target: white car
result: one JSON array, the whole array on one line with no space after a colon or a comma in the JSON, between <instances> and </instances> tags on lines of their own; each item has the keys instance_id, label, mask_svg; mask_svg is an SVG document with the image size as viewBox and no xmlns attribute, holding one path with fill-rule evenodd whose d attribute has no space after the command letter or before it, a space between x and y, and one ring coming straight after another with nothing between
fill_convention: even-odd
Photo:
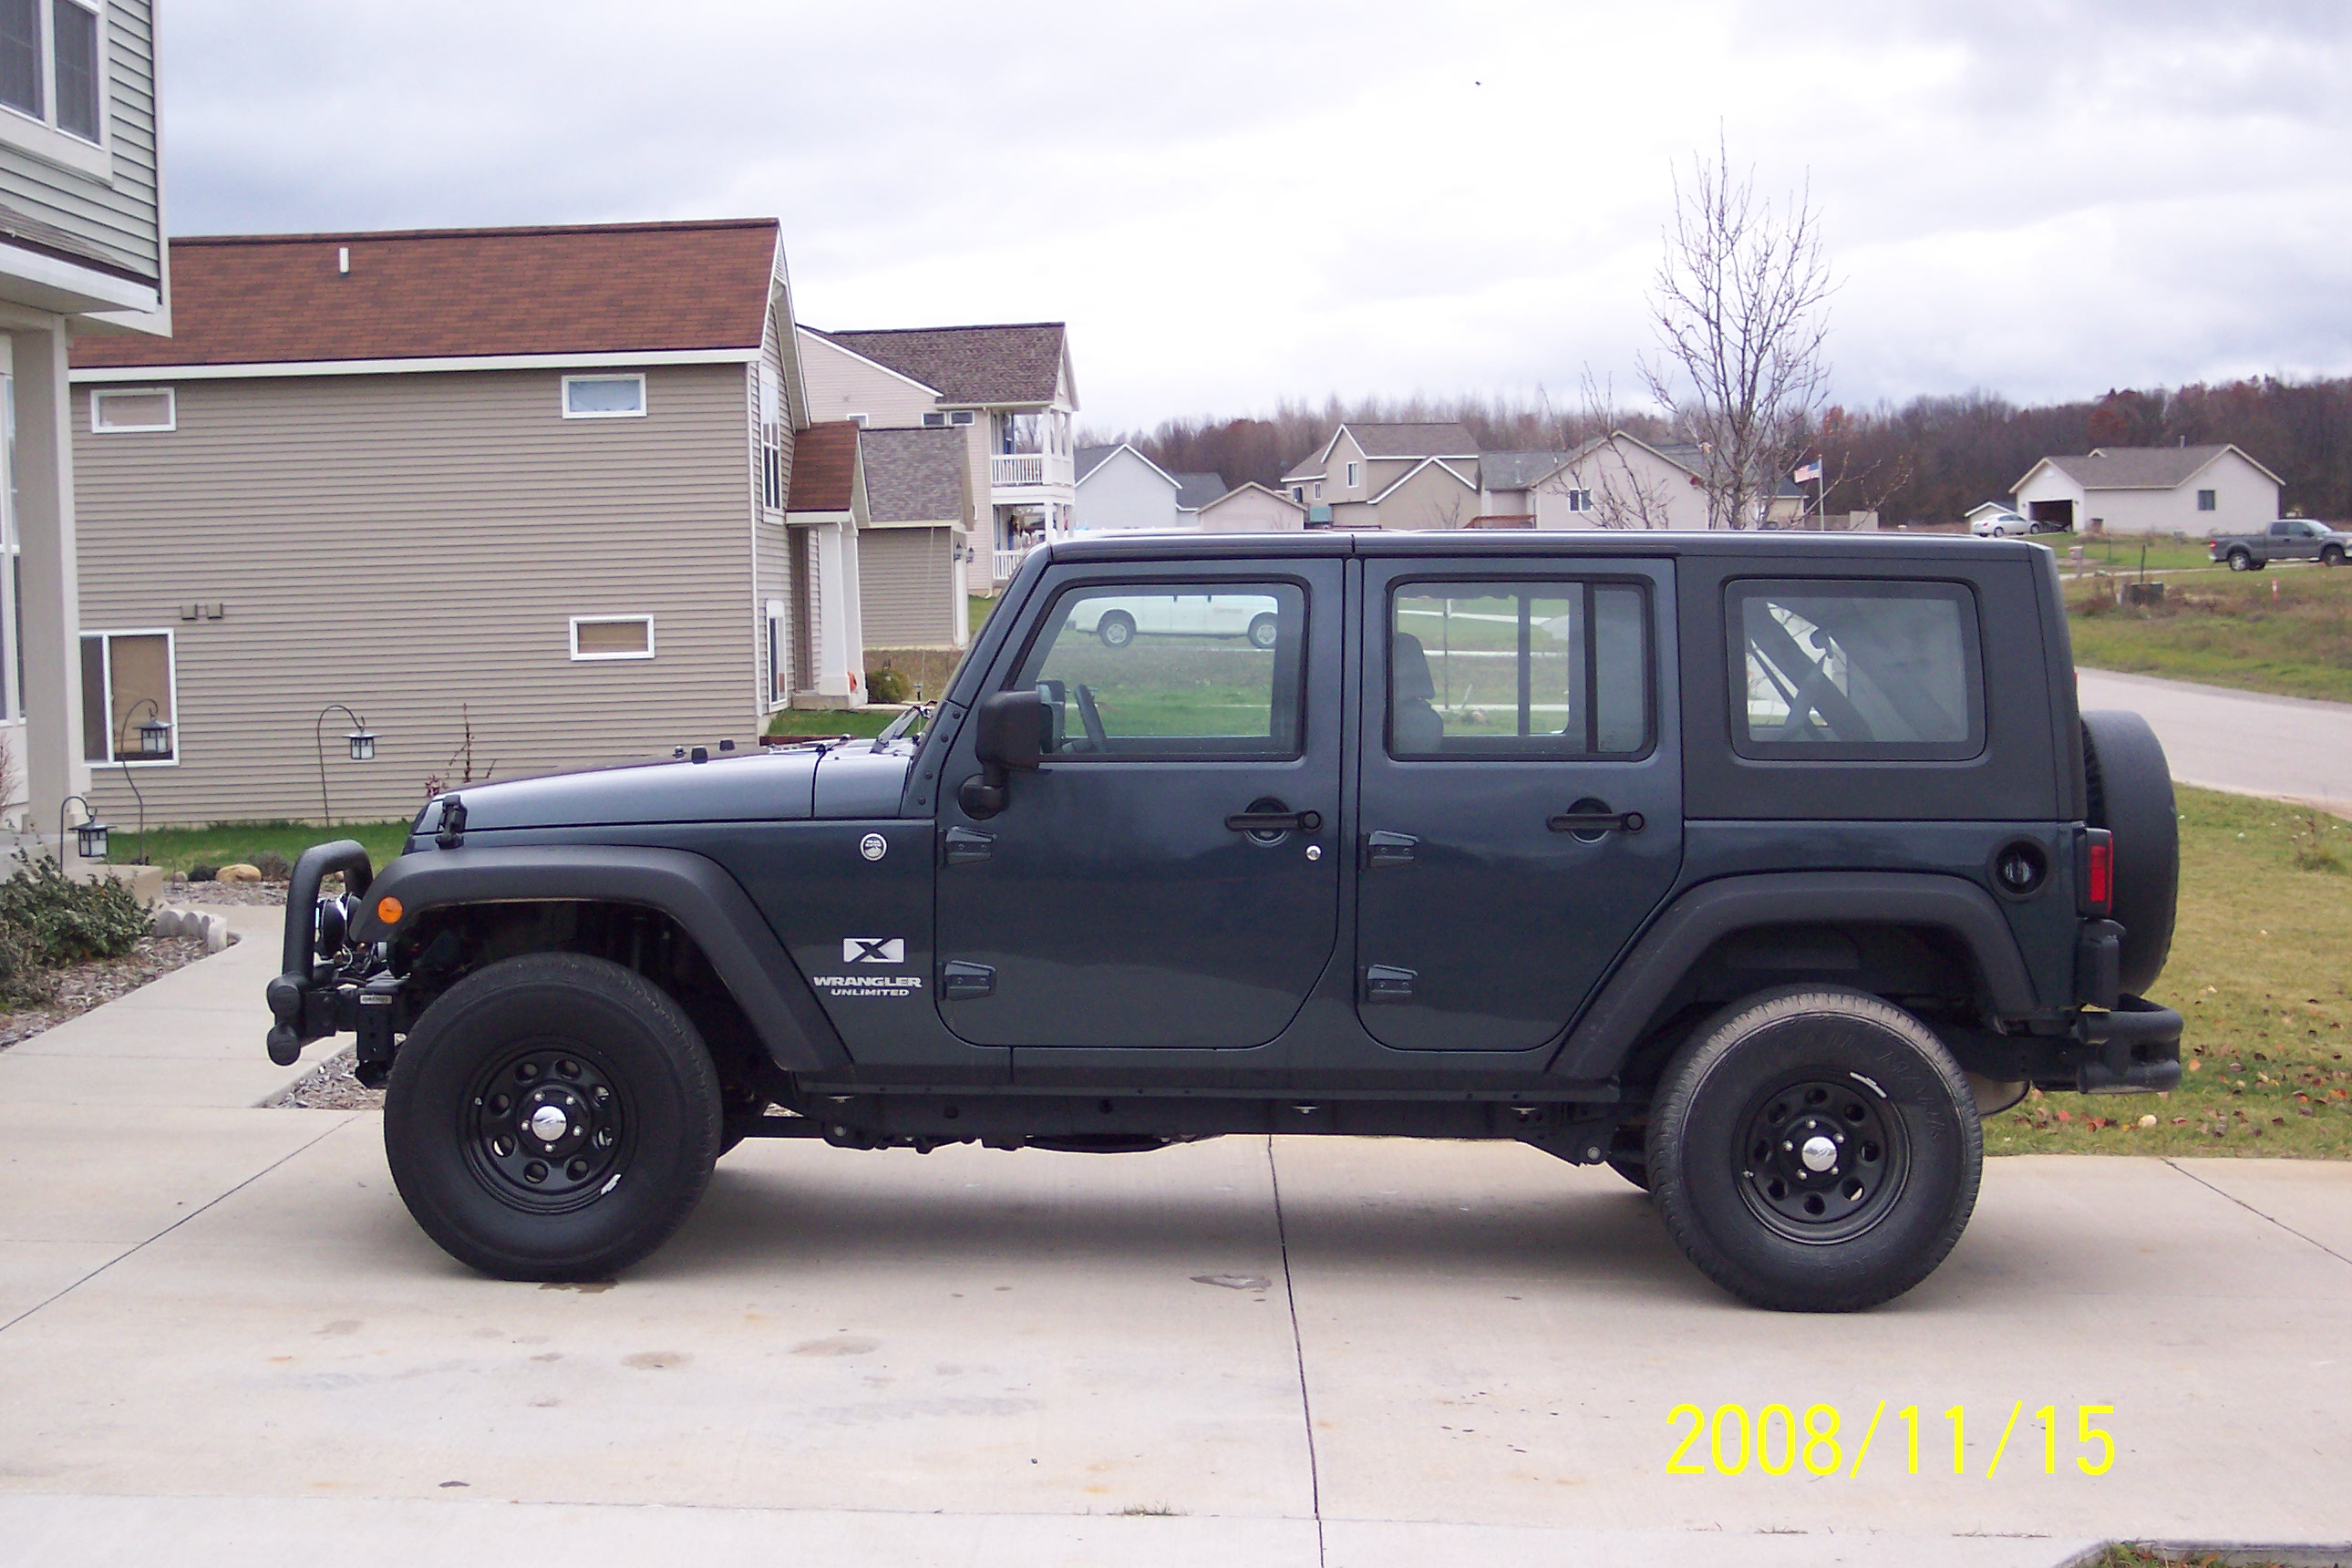
<instances>
[{"instance_id":1,"label":"white car","mask_svg":"<svg viewBox=\"0 0 2352 1568\"><path fill-rule=\"evenodd\" d=\"M1979 537L2005 537L2028 534L2040 531L2029 519L2016 512L2004 510L1990 513L1977 520L1972 526L1972 532Z\"/></svg>"},{"instance_id":2,"label":"white car","mask_svg":"<svg viewBox=\"0 0 2352 1568\"><path fill-rule=\"evenodd\" d=\"M1273 649L1280 634L1276 600L1266 595L1190 595L1085 597L1074 607L1069 623L1073 630L1094 633L1107 648L1128 647L1138 635L1246 638L1254 648Z\"/></svg>"}]
</instances>

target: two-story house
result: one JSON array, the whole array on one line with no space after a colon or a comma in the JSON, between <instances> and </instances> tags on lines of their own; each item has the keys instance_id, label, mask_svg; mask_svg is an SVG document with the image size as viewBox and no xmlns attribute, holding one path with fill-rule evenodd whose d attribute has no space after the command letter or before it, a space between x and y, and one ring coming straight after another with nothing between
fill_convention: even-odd
<instances>
[{"instance_id":1,"label":"two-story house","mask_svg":"<svg viewBox=\"0 0 2352 1568\"><path fill-rule=\"evenodd\" d=\"M510 775L752 737L772 707L858 700L863 669L857 583L856 430L808 432L831 477L794 473L809 415L777 222L727 221L174 240L175 336L84 338L73 345L71 418L82 551L81 709L73 715L78 756L99 767L98 809L122 821L137 807L121 779L133 773L150 821L319 816L404 816L420 805L427 775L461 776L467 736L474 767ZM171 726L167 748L142 749L149 720Z\"/></svg>"},{"instance_id":2,"label":"two-story house","mask_svg":"<svg viewBox=\"0 0 2352 1568\"><path fill-rule=\"evenodd\" d=\"M1477 441L1458 423L1348 423L1341 424L1317 451L1293 467L1280 485L1295 503L1307 508L1307 526L1368 529L1444 529L1466 527L1481 513Z\"/></svg>"},{"instance_id":3,"label":"two-story house","mask_svg":"<svg viewBox=\"0 0 2352 1568\"><path fill-rule=\"evenodd\" d=\"M0 487L0 800L11 820L58 835L62 802L89 793L90 770L81 744L84 669L68 366L70 342L88 333L156 334L171 331L171 279L162 226L163 190L152 5L146 0L10 0L0 18L0 390L10 423ZM59 854L74 864L75 837L63 834Z\"/></svg>"},{"instance_id":4,"label":"two-story house","mask_svg":"<svg viewBox=\"0 0 2352 1568\"><path fill-rule=\"evenodd\" d=\"M816 417L852 420L870 428L934 427L962 430L966 437L974 508L971 552L978 553L984 584L1008 581L1028 548L1045 539L1066 537L1072 526L1076 499L1072 424L1079 404L1064 324L1040 323L853 331L800 329L801 354ZM935 563L907 560L905 569L930 574Z\"/></svg>"}]
</instances>

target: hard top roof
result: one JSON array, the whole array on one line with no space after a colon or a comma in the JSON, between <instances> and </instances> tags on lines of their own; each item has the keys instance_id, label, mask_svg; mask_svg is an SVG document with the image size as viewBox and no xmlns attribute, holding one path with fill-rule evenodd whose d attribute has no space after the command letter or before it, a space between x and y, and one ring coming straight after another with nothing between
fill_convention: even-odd
<instances>
[{"instance_id":1,"label":"hard top roof","mask_svg":"<svg viewBox=\"0 0 2352 1568\"><path fill-rule=\"evenodd\" d=\"M1059 562L1403 555L1480 558L1488 557L1654 555L1720 556L1757 553L1811 555L1822 558L1964 555L1974 560L2050 548L2023 539L1981 539L1971 535L1783 531L1632 531L1570 530L1351 531L1336 529L1279 533L1123 532L1050 542L1042 552Z\"/></svg>"}]
</instances>

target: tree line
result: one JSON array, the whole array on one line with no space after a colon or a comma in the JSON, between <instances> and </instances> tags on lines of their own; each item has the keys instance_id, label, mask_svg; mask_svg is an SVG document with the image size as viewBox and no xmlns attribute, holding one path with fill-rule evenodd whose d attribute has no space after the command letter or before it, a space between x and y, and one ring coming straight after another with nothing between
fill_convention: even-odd
<instances>
[{"instance_id":1,"label":"tree line","mask_svg":"<svg viewBox=\"0 0 2352 1568\"><path fill-rule=\"evenodd\" d=\"M1885 524L1953 521L1982 500L2002 501L2038 458L2104 447L2233 443L2283 479L2282 505L2289 512L2338 521L2352 520L2352 376L2301 380L2263 377L2169 389L2111 391L2095 399L2022 407L1991 393L1922 397L1860 411L1832 405L1807 422L1803 446L1823 458L1831 512L1877 510ZM1264 417L1176 417L1150 430L1086 437L1090 441L1126 441L1171 472L1214 472L1232 486L1252 481L1276 488L1283 473L1318 448L1340 422L1460 422L1484 450L1568 450L1613 427L1651 441L1675 439L1667 420L1643 412L1557 408L1541 395L1533 399L1483 397L1286 401Z\"/></svg>"}]
</instances>

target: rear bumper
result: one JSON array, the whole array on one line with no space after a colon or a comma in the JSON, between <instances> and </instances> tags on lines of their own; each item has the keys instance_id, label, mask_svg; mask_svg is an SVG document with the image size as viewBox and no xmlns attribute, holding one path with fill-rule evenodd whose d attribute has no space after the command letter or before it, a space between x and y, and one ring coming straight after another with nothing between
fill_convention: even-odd
<instances>
[{"instance_id":1,"label":"rear bumper","mask_svg":"<svg viewBox=\"0 0 2352 1568\"><path fill-rule=\"evenodd\" d=\"M2179 1044L2185 1022L2178 1012L2136 997L2123 996L2112 1011L2082 1013L2073 1029L2077 1042L2091 1052L2077 1058L2077 1088L2083 1093L2134 1093L2169 1090L2180 1082Z\"/></svg>"}]
</instances>

